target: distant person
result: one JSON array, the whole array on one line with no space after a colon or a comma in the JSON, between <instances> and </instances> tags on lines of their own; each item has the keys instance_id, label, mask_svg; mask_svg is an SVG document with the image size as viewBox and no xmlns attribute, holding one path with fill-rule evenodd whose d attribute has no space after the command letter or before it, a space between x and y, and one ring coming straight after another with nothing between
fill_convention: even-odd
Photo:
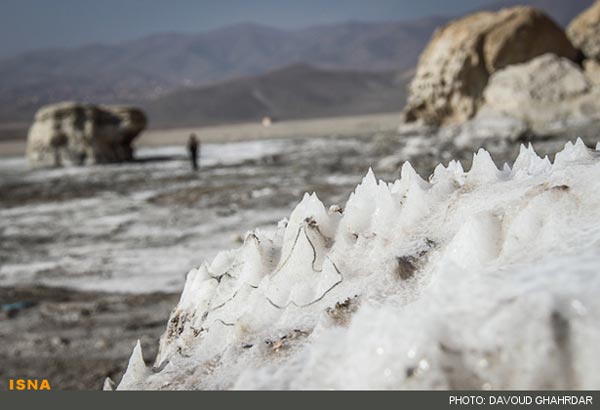
<instances>
[{"instance_id":1,"label":"distant person","mask_svg":"<svg viewBox=\"0 0 600 410\"><path fill-rule=\"evenodd\" d=\"M189 138L187 145L189 152L191 164L194 171L198 170L198 159L200 151L200 143L197 138L195 134L192 133Z\"/></svg>"}]
</instances>

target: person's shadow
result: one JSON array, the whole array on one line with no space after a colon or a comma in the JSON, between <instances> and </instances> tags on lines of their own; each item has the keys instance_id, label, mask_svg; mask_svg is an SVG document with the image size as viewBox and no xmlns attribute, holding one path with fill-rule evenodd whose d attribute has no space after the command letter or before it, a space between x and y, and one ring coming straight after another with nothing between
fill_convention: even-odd
<instances>
[{"instance_id":1,"label":"person's shadow","mask_svg":"<svg viewBox=\"0 0 600 410\"><path fill-rule=\"evenodd\" d=\"M134 158L131 162L138 163L143 163L162 162L177 161L188 160L187 156L183 155L153 155L151 156L142 156Z\"/></svg>"}]
</instances>

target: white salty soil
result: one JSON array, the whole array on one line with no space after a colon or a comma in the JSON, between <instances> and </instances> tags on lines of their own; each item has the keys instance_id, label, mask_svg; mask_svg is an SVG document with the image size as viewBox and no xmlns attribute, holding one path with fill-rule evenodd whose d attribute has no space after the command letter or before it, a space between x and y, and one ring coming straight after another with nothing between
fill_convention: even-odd
<instances>
[{"instance_id":1,"label":"white salty soil","mask_svg":"<svg viewBox=\"0 0 600 410\"><path fill-rule=\"evenodd\" d=\"M277 230L250 230L239 249L221 252L211 261L189 271L179 303L171 315L153 368L145 367L139 344L135 348L119 389L396 389L400 388L517 389L598 389L600 385L596 364L600 349L600 274L600 231L599 154L579 141L567 144L552 160L538 157L531 147L522 147L514 165L498 169L487 152L480 149L467 173L458 161L438 166L427 182L405 163L399 180L391 182L378 181L370 171L343 206L326 207L315 195L306 195Z\"/></svg>"}]
</instances>

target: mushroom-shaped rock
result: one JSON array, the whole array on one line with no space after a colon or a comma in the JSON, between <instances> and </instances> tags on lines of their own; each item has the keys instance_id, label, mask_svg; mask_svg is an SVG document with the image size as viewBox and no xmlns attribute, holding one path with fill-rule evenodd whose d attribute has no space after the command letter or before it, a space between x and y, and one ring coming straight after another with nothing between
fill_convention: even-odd
<instances>
[{"instance_id":1,"label":"mushroom-shaped rock","mask_svg":"<svg viewBox=\"0 0 600 410\"><path fill-rule=\"evenodd\" d=\"M600 119L600 88L594 85L577 64L549 53L525 63L508 67L492 75L484 94L485 103L480 112L491 111L524 121L532 132L538 135L551 135L556 132L580 124L597 123Z\"/></svg>"},{"instance_id":2,"label":"mushroom-shaped rock","mask_svg":"<svg viewBox=\"0 0 600 410\"><path fill-rule=\"evenodd\" d=\"M82 165L89 162L94 163L123 162L133 159L132 142L146 126L147 121L144 113L137 108L122 106L103 106L65 102L42 107L35 115L35 119L28 133L27 157L31 165L36 166Z\"/></svg>"},{"instance_id":3,"label":"mushroom-shaped rock","mask_svg":"<svg viewBox=\"0 0 600 410\"><path fill-rule=\"evenodd\" d=\"M595 3L572 21L567 29L567 34L573 45L582 51L587 58L591 59L600 60L600 1L596 1Z\"/></svg>"},{"instance_id":4,"label":"mushroom-shaped rock","mask_svg":"<svg viewBox=\"0 0 600 410\"><path fill-rule=\"evenodd\" d=\"M515 7L495 12L484 12L476 13L450 23L436 32L420 58L415 77L410 85L408 102L404 114L405 121L410 122L420 120L426 123L436 125L462 122L474 116L482 102L482 96L490 75L500 69L512 64L522 63L549 52L575 61L578 53L559 26L544 13L531 7Z\"/></svg>"}]
</instances>

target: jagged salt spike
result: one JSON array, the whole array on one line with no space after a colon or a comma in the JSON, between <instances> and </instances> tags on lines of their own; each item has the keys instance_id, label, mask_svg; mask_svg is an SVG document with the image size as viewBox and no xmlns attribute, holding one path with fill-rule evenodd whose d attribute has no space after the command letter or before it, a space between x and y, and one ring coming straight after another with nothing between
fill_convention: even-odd
<instances>
[{"instance_id":1,"label":"jagged salt spike","mask_svg":"<svg viewBox=\"0 0 600 410\"><path fill-rule=\"evenodd\" d=\"M391 192L395 194L401 193L402 191L402 187L401 189L402 184L400 179L397 179L390 183L388 183L388 186Z\"/></svg>"},{"instance_id":2,"label":"jagged salt spike","mask_svg":"<svg viewBox=\"0 0 600 410\"><path fill-rule=\"evenodd\" d=\"M507 178L511 176L512 170L509 164L505 162L503 165L502 171L501 172L503 176L503 177Z\"/></svg>"},{"instance_id":3,"label":"jagged salt spike","mask_svg":"<svg viewBox=\"0 0 600 410\"><path fill-rule=\"evenodd\" d=\"M544 164L547 168L551 168L552 164L550 159L547 154L542 160Z\"/></svg>"},{"instance_id":4,"label":"jagged salt spike","mask_svg":"<svg viewBox=\"0 0 600 410\"><path fill-rule=\"evenodd\" d=\"M305 192L302 197L300 201L296 206L290 215L289 221L290 220L291 221L294 217L296 215L306 209L311 200L312 195L310 193L306 192Z\"/></svg>"},{"instance_id":5,"label":"jagged salt spike","mask_svg":"<svg viewBox=\"0 0 600 410\"><path fill-rule=\"evenodd\" d=\"M317 195L314 193L310 195L305 194L302 200L296 207L290 216L287 227L284 232L281 250L281 257L280 264L284 262L286 255L290 254L297 238L298 238L299 230L302 229L308 218L318 227L318 232L328 238L334 238L339 218L335 217L327 212L324 205L319 199ZM356 203L365 202L360 197L368 198L372 197L372 194L363 193L363 190L372 191L371 184L375 187L377 186L373 171L369 170L370 171L363 180L364 185L356 188L355 194L352 198L352 203Z\"/></svg>"},{"instance_id":6,"label":"jagged salt spike","mask_svg":"<svg viewBox=\"0 0 600 410\"><path fill-rule=\"evenodd\" d=\"M465 172L461 162L457 160L451 160L448 165L447 170L453 173L454 173L456 177L458 177L462 176Z\"/></svg>"},{"instance_id":7,"label":"jagged salt spike","mask_svg":"<svg viewBox=\"0 0 600 410\"><path fill-rule=\"evenodd\" d=\"M520 147L520 151L512 167L512 176L514 177L520 175L536 175L546 171L549 169L546 162L539 157L535 151L531 143L529 143L526 148L523 144Z\"/></svg>"},{"instance_id":8,"label":"jagged salt spike","mask_svg":"<svg viewBox=\"0 0 600 410\"><path fill-rule=\"evenodd\" d=\"M446 167L441 163L437 165L430 179L430 187L437 186L437 191L448 193L454 189L457 185L462 186L464 182L465 174L461 163L452 159Z\"/></svg>"},{"instance_id":9,"label":"jagged salt spike","mask_svg":"<svg viewBox=\"0 0 600 410\"><path fill-rule=\"evenodd\" d=\"M519 148L519 152L513 164L513 168L512 168L515 173L520 170L527 168L530 162L531 154L531 145L527 146L520 144Z\"/></svg>"},{"instance_id":10,"label":"jagged salt spike","mask_svg":"<svg viewBox=\"0 0 600 410\"><path fill-rule=\"evenodd\" d=\"M573 147L573 145L571 141L567 141L564 146L562 150L557 152L556 153L554 157L554 161L553 165L559 165L564 162L569 160L567 159L571 157L572 153Z\"/></svg>"},{"instance_id":11,"label":"jagged salt spike","mask_svg":"<svg viewBox=\"0 0 600 410\"><path fill-rule=\"evenodd\" d=\"M195 281L198 272L198 268L193 268L187 273L183 289L179 301L179 305L184 304L188 301L191 296L193 292L193 284Z\"/></svg>"},{"instance_id":12,"label":"jagged salt spike","mask_svg":"<svg viewBox=\"0 0 600 410\"><path fill-rule=\"evenodd\" d=\"M439 163L434 169L432 176L431 175L431 180L436 181L434 180L438 179L446 174L446 172L444 172L448 169L441 163Z\"/></svg>"},{"instance_id":13,"label":"jagged salt spike","mask_svg":"<svg viewBox=\"0 0 600 410\"><path fill-rule=\"evenodd\" d=\"M407 179L407 180L414 176L416 172L409 161L405 161L407 162L404 162L401 168L400 178L403 179Z\"/></svg>"},{"instance_id":14,"label":"jagged salt spike","mask_svg":"<svg viewBox=\"0 0 600 410\"><path fill-rule=\"evenodd\" d=\"M591 159L591 155L589 149L581 139L578 137L574 145L571 141L566 142L564 149L561 151L556 153L554 162L554 166L561 166L565 163L571 162Z\"/></svg>"},{"instance_id":15,"label":"jagged salt spike","mask_svg":"<svg viewBox=\"0 0 600 410\"><path fill-rule=\"evenodd\" d=\"M441 163L439 163L435 168L428 181L433 185L441 184L451 179L451 171Z\"/></svg>"},{"instance_id":16,"label":"jagged salt spike","mask_svg":"<svg viewBox=\"0 0 600 410\"><path fill-rule=\"evenodd\" d=\"M425 190L429 189L431 185L420 176L412 166L412 164L408 161L406 161L401 168L400 179L397 184L394 185L392 192L402 194L408 191L410 187L414 185L418 186L421 190Z\"/></svg>"},{"instance_id":17,"label":"jagged salt spike","mask_svg":"<svg viewBox=\"0 0 600 410\"><path fill-rule=\"evenodd\" d=\"M129 360L127 368L119 385L117 390L125 390L135 388L137 384L145 378L149 374L150 370L146 366L143 357L142 349L140 340L138 339Z\"/></svg>"},{"instance_id":18,"label":"jagged salt spike","mask_svg":"<svg viewBox=\"0 0 600 410\"><path fill-rule=\"evenodd\" d=\"M473 164L471 169L479 167L488 167L497 170L497 168L489 152L483 148L480 148L473 156Z\"/></svg>"},{"instance_id":19,"label":"jagged salt spike","mask_svg":"<svg viewBox=\"0 0 600 410\"><path fill-rule=\"evenodd\" d=\"M408 229L429 212L431 204L431 198L430 191L431 185L428 183L426 188L416 177L408 181L408 185L405 190L403 196L404 197L401 210L394 210L388 214L387 220L382 223L383 226L389 226L391 221L397 220L397 224L403 228L399 229ZM447 190L448 186L441 188ZM396 226L391 227L397 230ZM399 219L396 215L400 215Z\"/></svg>"},{"instance_id":20,"label":"jagged salt spike","mask_svg":"<svg viewBox=\"0 0 600 410\"><path fill-rule=\"evenodd\" d=\"M267 276L260 286L269 300L279 306L286 306L292 302L298 305L303 305L309 303L319 296L315 294L321 275L320 271L327 251L325 240L315 231L305 226L298 233L290 247L282 250L282 257L274 275Z\"/></svg>"},{"instance_id":21,"label":"jagged salt spike","mask_svg":"<svg viewBox=\"0 0 600 410\"><path fill-rule=\"evenodd\" d=\"M371 219L375 206L373 199L377 194L379 186L372 168L370 168L360 184L356 187L354 191L350 196L345 207L343 216L339 222L339 229L346 234L348 238L367 231L370 227Z\"/></svg>"},{"instance_id":22,"label":"jagged salt spike","mask_svg":"<svg viewBox=\"0 0 600 410\"><path fill-rule=\"evenodd\" d=\"M408 160L402 164L400 175L400 179L396 181L392 190L394 193L404 195L408 189L410 182L414 177L413 176L416 172Z\"/></svg>"},{"instance_id":23,"label":"jagged salt spike","mask_svg":"<svg viewBox=\"0 0 600 410\"><path fill-rule=\"evenodd\" d=\"M219 252L218 252L208 266L208 272L210 277L214 277L219 276L228 271L231 266L235 260L236 250L224 250Z\"/></svg>"},{"instance_id":24,"label":"jagged salt spike","mask_svg":"<svg viewBox=\"0 0 600 410\"><path fill-rule=\"evenodd\" d=\"M499 171L492 159L492 158L488 151L482 148L480 148L477 153L473 154L473 160L471 168L466 176L469 180L473 179L490 181L498 178Z\"/></svg>"},{"instance_id":25,"label":"jagged salt spike","mask_svg":"<svg viewBox=\"0 0 600 410\"><path fill-rule=\"evenodd\" d=\"M302 199L298 205L303 204L309 201L311 196L311 194L307 192L305 192L302 198Z\"/></svg>"},{"instance_id":26,"label":"jagged salt spike","mask_svg":"<svg viewBox=\"0 0 600 410\"><path fill-rule=\"evenodd\" d=\"M350 196L347 202L346 209L351 209L354 207L363 208L371 202L372 197L375 193L378 185L377 182L376 177L372 169L373 168L369 168L367 174L363 178L361 183L356 187L354 191Z\"/></svg>"},{"instance_id":27,"label":"jagged salt spike","mask_svg":"<svg viewBox=\"0 0 600 410\"><path fill-rule=\"evenodd\" d=\"M514 164L513 169L517 167L517 163L518 164L529 158L530 149L531 145L525 146L524 144L520 144L519 148L519 152L515 160L513 166Z\"/></svg>"},{"instance_id":28,"label":"jagged salt spike","mask_svg":"<svg viewBox=\"0 0 600 410\"><path fill-rule=\"evenodd\" d=\"M193 269L188 273L179 302L179 307L186 309L193 307L198 301L198 292L205 286L205 282L212 279L209 272L209 268L207 263L203 262L201 266L195 269Z\"/></svg>"},{"instance_id":29,"label":"jagged salt spike","mask_svg":"<svg viewBox=\"0 0 600 410\"><path fill-rule=\"evenodd\" d=\"M115 383L110 377L106 377L104 382L102 390L105 391L114 391L115 389Z\"/></svg>"},{"instance_id":30,"label":"jagged salt spike","mask_svg":"<svg viewBox=\"0 0 600 410\"><path fill-rule=\"evenodd\" d=\"M540 158L536 151L535 151L534 147L532 143L529 143L528 146L528 151L536 158Z\"/></svg>"},{"instance_id":31,"label":"jagged salt spike","mask_svg":"<svg viewBox=\"0 0 600 410\"><path fill-rule=\"evenodd\" d=\"M197 270L196 274L192 283L190 287L190 293L192 301L196 301L198 292L203 288L207 281L215 281L215 279L211 277L208 265L205 261Z\"/></svg>"},{"instance_id":32,"label":"jagged salt spike","mask_svg":"<svg viewBox=\"0 0 600 410\"><path fill-rule=\"evenodd\" d=\"M532 144L530 143L526 146L522 144L521 144L520 148L519 153L516 160L515 159L515 163L519 161L519 158L525 159L529 161L535 154L535 157L539 158Z\"/></svg>"},{"instance_id":33,"label":"jagged salt spike","mask_svg":"<svg viewBox=\"0 0 600 410\"><path fill-rule=\"evenodd\" d=\"M189 284L187 282L182 293L182 297L177 308L192 313L200 313L196 316L201 318L201 314L205 312L215 294L215 291L220 283L217 279L210 276L207 263L203 263L197 270L194 281Z\"/></svg>"},{"instance_id":34,"label":"jagged salt spike","mask_svg":"<svg viewBox=\"0 0 600 410\"><path fill-rule=\"evenodd\" d=\"M401 179L405 179L406 178L410 181L415 180L419 185L423 186L427 186L429 185L416 171L412 165L409 161L406 161L403 165L401 171Z\"/></svg>"},{"instance_id":35,"label":"jagged salt spike","mask_svg":"<svg viewBox=\"0 0 600 410\"><path fill-rule=\"evenodd\" d=\"M315 191L310 195L308 204L310 208L317 208L314 210L321 210L322 207L323 211L325 208L322 202L318 197Z\"/></svg>"},{"instance_id":36,"label":"jagged salt spike","mask_svg":"<svg viewBox=\"0 0 600 410\"><path fill-rule=\"evenodd\" d=\"M146 366L145 362L143 358L143 353L140 339L138 339L135 346L129 361L128 368L128 372L131 368L136 373L140 373L145 372L148 370Z\"/></svg>"},{"instance_id":37,"label":"jagged salt spike","mask_svg":"<svg viewBox=\"0 0 600 410\"><path fill-rule=\"evenodd\" d=\"M243 241L243 243L242 247L247 244L250 243L256 242L257 238L256 232L254 231L247 231Z\"/></svg>"},{"instance_id":38,"label":"jagged salt spike","mask_svg":"<svg viewBox=\"0 0 600 410\"><path fill-rule=\"evenodd\" d=\"M310 194L305 193L302 199L294 209L290 215L287 227L285 232L285 236L287 239L291 235L295 235L295 232L303 221L308 217L311 217L320 222L325 223L327 218L327 214L324 206L315 193Z\"/></svg>"},{"instance_id":39,"label":"jagged salt spike","mask_svg":"<svg viewBox=\"0 0 600 410\"><path fill-rule=\"evenodd\" d=\"M202 281L207 280L211 278L209 264L205 261L197 268L196 281Z\"/></svg>"},{"instance_id":40,"label":"jagged salt spike","mask_svg":"<svg viewBox=\"0 0 600 410\"><path fill-rule=\"evenodd\" d=\"M578 137L573 147L574 160L575 159L586 159L590 158L589 149L587 146L580 137Z\"/></svg>"},{"instance_id":41,"label":"jagged salt spike","mask_svg":"<svg viewBox=\"0 0 600 410\"><path fill-rule=\"evenodd\" d=\"M313 193L309 199L308 206L308 211L313 215L310 215L314 217L322 224L328 220L325 206L321 200L318 197L316 193Z\"/></svg>"},{"instance_id":42,"label":"jagged salt spike","mask_svg":"<svg viewBox=\"0 0 600 410\"><path fill-rule=\"evenodd\" d=\"M376 177L371 167L369 167L367 174L363 178L360 184L356 187L354 191L354 196L350 199L358 200L362 200L366 197L371 196L378 185Z\"/></svg>"},{"instance_id":43,"label":"jagged salt spike","mask_svg":"<svg viewBox=\"0 0 600 410\"><path fill-rule=\"evenodd\" d=\"M371 167L369 167L369 168L366 175L364 176L362 181L357 188L361 186L372 186L377 185L377 182L375 174Z\"/></svg>"},{"instance_id":44,"label":"jagged salt spike","mask_svg":"<svg viewBox=\"0 0 600 410\"><path fill-rule=\"evenodd\" d=\"M263 250L261 242L258 238L257 233L250 232L246 237L241 253L241 259L243 262L243 268L240 274L240 279L244 282L249 284L255 287L266 273L267 269L267 264L263 255Z\"/></svg>"}]
</instances>

